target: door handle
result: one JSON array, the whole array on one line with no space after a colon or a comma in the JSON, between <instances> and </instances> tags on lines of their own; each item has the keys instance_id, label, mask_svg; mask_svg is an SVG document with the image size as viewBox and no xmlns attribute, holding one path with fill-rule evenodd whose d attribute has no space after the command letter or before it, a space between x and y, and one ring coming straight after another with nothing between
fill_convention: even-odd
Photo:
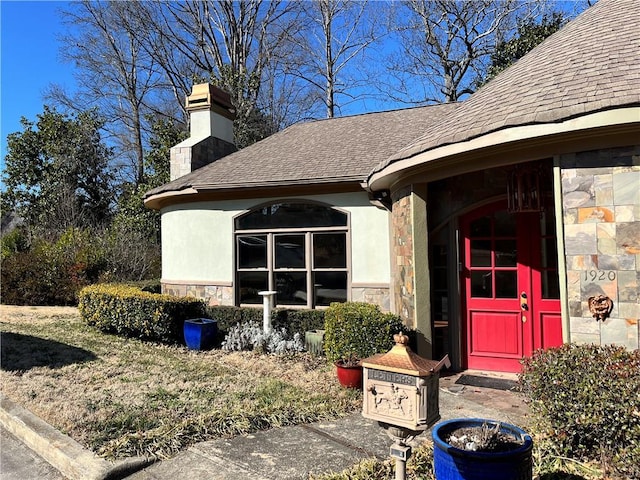
<instances>
[{"instance_id":1,"label":"door handle","mask_svg":"<svg viewBox=\"0 0 640 480\"><path fill-rule=\"evenodd\" d=\"M520 304L522 312L523 311L527 311L529 310L528 301L528 297L526 293L527 292L522 292L520 296L521 302Z\"/></svg>"}]
</instances>

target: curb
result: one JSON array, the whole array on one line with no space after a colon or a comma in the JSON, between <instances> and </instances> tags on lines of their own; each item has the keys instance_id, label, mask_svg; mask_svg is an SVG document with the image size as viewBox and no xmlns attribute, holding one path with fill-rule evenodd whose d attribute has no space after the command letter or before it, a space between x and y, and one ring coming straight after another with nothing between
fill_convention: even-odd
<instances>
[{"instance_id":1,"label":"curb","mask_svg":"<svg viewBox=\"0 0 640 480\"><path fill-rule=\"evenodd\" d=\"M70 480L114 480L121 479L153 463L155 459L140 457L133 457L117 461L109 461L96 455L68 436L62 433L32 413L0 394L0 423L8 431L64 475Z\"/></svg>"}]
</instances>

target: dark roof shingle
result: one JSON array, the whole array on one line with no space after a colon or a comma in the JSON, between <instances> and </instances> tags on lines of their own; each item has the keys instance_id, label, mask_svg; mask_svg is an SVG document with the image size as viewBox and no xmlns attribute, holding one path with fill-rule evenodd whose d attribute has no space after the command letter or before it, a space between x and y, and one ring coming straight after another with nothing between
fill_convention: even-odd
<instances>
[{"instance_id":1,"label":"dark roof shingle","mask_svg":"<svg viewBox=\"0 0 640 480\"><path fill-rule=\"evenodd\" d=\"M204 190L342 182L362 182L376 165L420 136L427 126L440 123L444 117L456 109L458 104L444 104L321 120L293 125L259 142L227 156L147 193L147 197L164 192L177 191L189 188Z\"/></svg>"}]
</instances>

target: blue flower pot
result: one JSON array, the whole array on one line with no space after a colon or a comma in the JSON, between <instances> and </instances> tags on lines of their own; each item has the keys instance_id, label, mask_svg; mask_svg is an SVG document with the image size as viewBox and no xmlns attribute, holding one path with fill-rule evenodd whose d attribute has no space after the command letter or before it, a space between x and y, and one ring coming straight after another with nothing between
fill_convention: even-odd
<instances>
[{"instance_id":1,"label":"blue flower pot","mask_svg":"<svg viewBox=\"0 0 640 480\"><path fill-rule=\"evenodd\" d=\"M531 437L518 427L513 425L492 420L473 418L461 418L445 421L437 424L432 431L434 446L434 470L436 480L532 480L532 449L533 443ZM457 448L446 442L450 434L459 428L480 427L485 423L492 427L499 423L501 432L512 435L516 438L524 441L523 445L512 450L501 452L487 452L469 451Z\"/></svg>"},{"instance_id":2,"label":"blue flower pot","mask_svg":"<svg viewBox=\"0 0 640 480\"><path fill-rule=\"evenodd\" d=\"M185 320L183 331L186 346L190 349L195 350L207 350L212 348L216 340L218 329L216 320L204 318L197 318Z\"/></svg>"}]
</instances>

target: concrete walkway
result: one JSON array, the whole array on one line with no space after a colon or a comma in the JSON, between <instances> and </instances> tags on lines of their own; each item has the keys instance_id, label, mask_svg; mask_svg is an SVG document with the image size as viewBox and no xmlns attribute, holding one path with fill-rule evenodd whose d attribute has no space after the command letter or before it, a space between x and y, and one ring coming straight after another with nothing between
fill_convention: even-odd
<instances>
[{"instance_id":1,"label":"concrete walkway","mask_svg":"<svg viewBox=\"0 0 640 480\"><path fill-rule=\"evenodd\" d=\"M358 413L336 421L268 430L244 436L209 441L196 444L171 459L149 465L142 459L129 459L119 462L108 462L85 450L78 444L22 409L3 399L0 411L0 422L9 431L55 467L68 479L107 479L128 478L133 480L222 479L248 479L263 480L306 479L310 473L317 474L330 471L340 471L365 458L373 457L388 458L391 441L376 423L365 419ZM457 375L440 379L440 412L443 419L466 417L490 418L526 427L527 408L514 392L456 385ZM425 431L414 443L430 437L430 433Z\"/></svg>"}]
</instances>

